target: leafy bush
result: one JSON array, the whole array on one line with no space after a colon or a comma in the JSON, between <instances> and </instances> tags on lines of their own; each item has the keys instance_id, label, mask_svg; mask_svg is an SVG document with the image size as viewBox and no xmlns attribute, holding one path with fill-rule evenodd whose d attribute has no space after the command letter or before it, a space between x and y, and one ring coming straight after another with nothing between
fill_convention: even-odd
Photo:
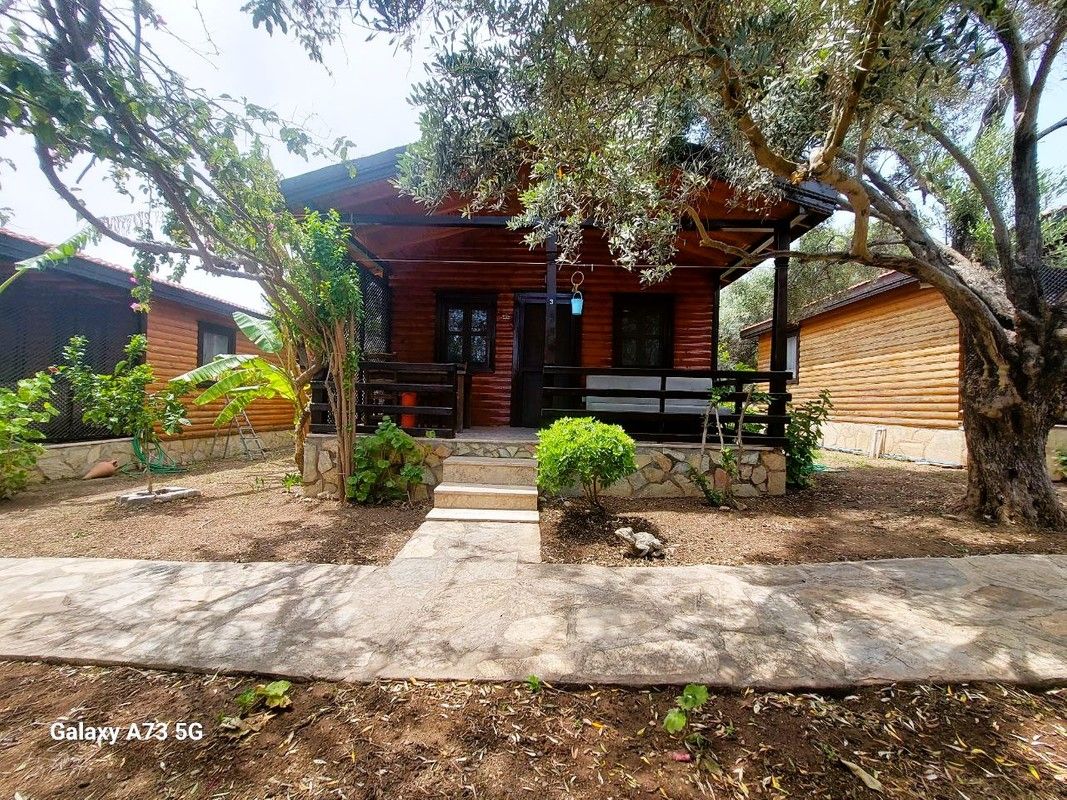
<instances>
[{"instance_id":1,"label":"leafy bush","mask_svg":"<svg viewBox=\"0 0 1067 800\"><path fill-rule=\"evenodd\" d=\"M811 484L811 477L815 471L815 454L821 442L822 427L828 418L832 406L829 391L823 388L817 399L791 406L789 423L786 430L787 483L791 486L806 488Z\"/></svg>"},{"instance_id":2,"label":"leafy bush","mask_svg":"<svg viewBox=\"0 0 1067 800\"><path fill-rule=\"evenodd\" d=\"M538 468L538 485L543 491L558 494L577 485L581 486L588 501L596 507L600 506L599 491L637 470L635 459L636 445L619 425L609 425L590 418L562 418L538 433L539 443L537 448Z\"/></svg>"},{"instance_id":3,"label":"leafy bush","mask_svg":"<svg viewBox=\"0 0 1067 800\"><path fill-rule=\"evenodd\" d=\"M1067 480L1067 449L1058 449L1056 452L1055 461L1062 476Z\"/></svg>"},{"instance_id":4,"label":"leafy bush","mask_svg":"<svg viewBox=\"0 0 1067 800\"><path fill-rule=\"evenodd\" d=\"M140 333L131 337L124 349L124 359L118 362L111 373L95 374L86 362L86 337L73 336L63 351L64 366L59 370L71 385L75 402L83 408L83 421L107 429L117 436L131 436L148 459L152 445L159 443L157 428L170 435L176 435L190 423L180 398L188 389L187 385L171 383L165 391L149 392L147 387L154 382L153 370L145 361L147 338ZM153 491L152 470L145 464L149 492Z\"/></svg>"},{"instance_id":5,"label":"leafy bush","mask_svg":"<svg viewBox=\"0 0 1067 800\"><path fill-rule=\"evenodd\" d=\"M0 387L0 500L8 498L25 487L28 479L28 472L36 463L38 455L44 450L38 443L45 435L34 426L46 423L59 412L50 402L53 386L53 378L48 373L39 373L34 376L19 381L14 389Z\"/></svg>"},{"instance_id":6,"label":"leafy bush","mask_svg":"<svg viewBox=\"0 0 1067 800\"><path fill-rule=\"evenodd\" d=\"M413 438L386 417L379 425L375 433L358 439L354 447L353 473L346 481L345 493L348 498L362 504L375 504L409 498L411 489L421 481L423 454Z\"/></svg>"}]
</instances>

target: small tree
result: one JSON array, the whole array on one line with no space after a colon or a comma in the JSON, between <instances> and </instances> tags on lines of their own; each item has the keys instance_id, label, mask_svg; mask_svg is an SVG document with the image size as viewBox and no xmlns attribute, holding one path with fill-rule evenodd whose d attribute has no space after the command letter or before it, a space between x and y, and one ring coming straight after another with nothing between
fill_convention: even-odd
<instances>
[{"instance_id":1,"label":"small tree","mask_svg":"<svg viewBox=\"0 0 1067 800\"><path fill-rule=\"evenodd\" d=\"M822 427L829 417L830 411L833 407L828 390L822 389L816 399L790 406L790 422L786 429L787 444L786 451L787 461L786 465L788 485L805 488L811 485L812 477L816 470L815 454L821 442L822 436Z\"/></svg>"},{"instance_id":2,"label":"small tree","mask_svg":"<svg viewBox=\"0 0 1067 800\"><path fill-rule=\"evenodd\" d=\"M43 449L39 443L45 436L36 426L49 422L59 412L50 401L53 390L53 377L45 372L19 381L14 389L0 387L0 500L7 499L25 487L28 479L28 470L32 468Z\"/></svg>"},{"instance_id":3,"label":"small tree","mask_svg":"<svg viewBox=\"0 0 1067 800\"><path fill-rule=\"evenodd\" d=\"M86 337L74 336L63 350L63 366L58 369L71 385L75 402L82 407L84 422L103 427L119 436L131 436L145 457L144 467L149 492L154 492L154 481L148 458L151 451L159 442L158 430L173 436L190 423L180 399L188 387L171 385L167 390L149 392L148 388L154 381L153 369L144 362L147 346L146 336L139 334L131 337L124 349L124 357L110 374L95 374L86 363Z\"/></svg>"},{"instance_id":4,"label":"small tree","mask_svg":"<svg viewBox=\"0 0 1067 800\"><path fill-rule=\"evenodd\" d=\"M285 348L280 330L272 320L253 317L243 312L233 312L233 318L243 334L267 355L249 354L220 354L211 362L174 378L170 383L180 386L199 386L208 382L212 384L193 401L199 406L223 399L227 400L214 422L215 427L226 425L256 400L279 398L287 401L293 406L295 446L294 458L298 468L302 470L304 442L306 438L309 414L308 371L299 369L291 347Z\"/></svg>"},{"instance_id":5,"label":"small tree","mask_svg":"<svg viewBox=\"0 0 1067 800\"><path fill-rule=\"evenodd\" d=\"M770 397L768 393L755 391L754 385L748 384L744 389L732 444L728 444L725 428L721 414L721 407L733 390L726 386L713 386L709 392L709 399L702 416L701 448L700 453L701 469L689 468L689 476L700 489L709 503L716 506L737 505L732 489L733 482L740 478L740 467L744 450L745 416L754 403L766 407ZM720 451L720 465L726 476L726 485L721 488L710 485L702 472L707 443L709 425L713 418Z\"/></svg>"},{"instance_id":6,"label":"small tree","mask_svg":"<svg viewBox=\"0 0 1067 800\"><path fill-rule=\"evenodd\" d=\"M635 442L619 425L609 425L591 418L563 418L555 422L548 428L538 432L538 487L544 491L557 494L580 484L587 500L593 508L602 508L599 491L636 471Z\"/></svg>"}]
</instances>

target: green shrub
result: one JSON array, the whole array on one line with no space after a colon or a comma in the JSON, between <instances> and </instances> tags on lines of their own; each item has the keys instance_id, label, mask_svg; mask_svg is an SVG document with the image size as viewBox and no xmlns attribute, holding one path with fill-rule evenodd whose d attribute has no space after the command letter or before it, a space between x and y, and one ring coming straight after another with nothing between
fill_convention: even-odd
<instances>
[{"instance_id":1,"label":"green shrub","mask_svg":"<svg viewBox=\"0 0 1067 800\"><path fill-rule=\"evenodd\" d=\"M24 488L28 479L28 470L32 469L43 449L39 443L45 435L34 426L46 423L59 412L50 402L53 386L52 376L46 373L39 373L34 376L19 381L14 389L0 387L0 500L8 498Z\"/></svg>"},{"instance_id":2,"label":"green shrub","mask_svg":"<svg viewBox=\"0 0 1067 800\"><path fill-rule=\"evenodd\" d=\"M599 491L637 470L635 459L635 443L620 426L606 424L590 418L562 418L538 433L539 443L537 448L539 489L557 495L580 484L589 503L599 508Z\"/></svg>"},{"instance_id":3,"label":"green shrub","mask_svg":"<svg viewBox=\"0 0 1067 800\"><path fill-rule=\"evenodd\" d=\"M832 405L828 390L824 389L819 394L818 398L798 405L792 405L790 409L790 421L786 430L787 483L791 486L805 488L811 484L811 477L815 471L815 454L821 442L822 427L828 418Z\"/></svg>"},{"instance_id":4,"label":"green shrub","mask_svg":"<svg viewBox=\"0 0 1067 800\"><path fill-rule=\"evenodd\" d=\"M1067 480L1067 449L1063 449L1061 448L1056 451L1055 461L1062 476Z\"/></svg>"},{"instance_id":5,"label":"green shrub","mask_svg":"<svg viewBox=\"0 0 1067 800\"><path fill-rule=\"evenodd\" d=\"M346 482L345 493L348 498L360 504L375 504L410 498L410 490L421 482L423 455L415 440L386 416L379 425L375 433L358 439L354 447L353 472Z\"/></svg>"}]
</instances>

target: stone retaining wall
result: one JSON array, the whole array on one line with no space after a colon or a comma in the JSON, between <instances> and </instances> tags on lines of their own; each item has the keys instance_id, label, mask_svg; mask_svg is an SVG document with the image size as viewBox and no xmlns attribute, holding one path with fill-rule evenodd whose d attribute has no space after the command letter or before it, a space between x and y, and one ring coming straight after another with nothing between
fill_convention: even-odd
<instances>
[{"instance_id":1,"label":"stone retaining wall","mask_svg":"<svg viewBox=\"0 0 1067 800\"><path fill-rule=\"evenodd\" d=\"M858 454L874 458L883 457L948 466L962 466L966 464L966 445L963 429L938 429L909 426L829 421L823 426L823 448Z\"/></svg>"},{"instance_id":2,"label":"stone retaining wall","mask_svg":"<svg viewBox=\"0 0 1067 800\"><path fill-rule=\"evenodd\" d=\"M97 462L107 460L118 460L122 465L134 460L130 437L105 440L46 445L45 451L39 458L35 469L31 471L30 481L36 483L57 479L80 478ZM177 438L165 441L163 445L165 451L179 464L187 465L220 458L225 448L228 457L244 455L238 435L227 437L220 436L212 449L213 437ZM291 430L259 432L259 436L266 451L281 453L292 448L293 442Z\"/></svg>"},{"instance_id":3,"label":"stone retaining wall","mask_svg":"<svg viewBox=\"0 0 1067 800\"><path fill-rule=\"evenodd\" d=\"M638 471L603 492L609 496L634 497L700 497L700 490L687 476L689 466L698 467L701 459L699 446L690 444L638 444L636 458ZM416 499L428 499L432 490L442 479L444 459L452 455L499 457L534 457L534 442L455 439L416 439L425 452L424 483L415 491ZM732 487L736 497L785 494L785 457L779 449L753 448L745 451L740 469L741 480ZM337 441L333 435L313 434L306 440L303 472L305 497L330 496L337 494ZM722 488L727 478L725 472L717 466L720 456L717 450L708 448L701 470L710 481Z\"/></svg>"}]
</instances>

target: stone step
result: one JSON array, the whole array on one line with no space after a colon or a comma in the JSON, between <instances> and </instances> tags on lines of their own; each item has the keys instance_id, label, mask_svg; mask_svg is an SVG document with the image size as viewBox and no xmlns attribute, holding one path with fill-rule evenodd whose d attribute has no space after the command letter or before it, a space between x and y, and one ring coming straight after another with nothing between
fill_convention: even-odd
<instances>
[{"instance_id":1,"label":"stone step","mask_svg":"<svg viewBox=\"0 0 1067 800\"><path fill-rule=\"evenodd\" d=\"M538 502L537 489L533 486L525 486L459 483L443 482L434 489L434 506L438 508L537 510Z\"/></svg>"},{"instance_id":2,"label":"stone step","mask_svg":"<svg viewBox=\"0 0 1067 800\"><path fill-rule=\"evenodd\" d=\"M528 458L503 458L472 456L450 456L443 461L443 481L449 483L523 486L527 487L536 485L537 465L536 459Z\"/></svg>"},{"instance_id":3,"label":"stone step","mask_svg":"<svg viewBox=\"0 0 1067 800\"><path fill-rule=\"evenodd\" d=\"M426 521L495 522L520 523L539 523L539 512L535 510L481 509L459 508L443 508L435 507L428 512Z\"/></svg>"}]
</instances>

